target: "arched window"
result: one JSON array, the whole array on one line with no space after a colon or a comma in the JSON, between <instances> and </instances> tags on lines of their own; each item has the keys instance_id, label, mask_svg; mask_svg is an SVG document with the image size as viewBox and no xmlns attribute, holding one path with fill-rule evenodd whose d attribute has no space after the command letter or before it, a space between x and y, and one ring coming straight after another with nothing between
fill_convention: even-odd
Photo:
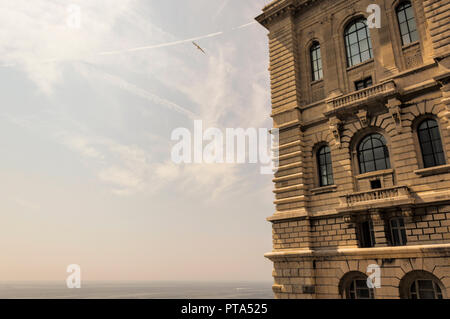
<instances>
[{"instance_id":1,"label":"arched window","mask_svg":"<svg viewBox=\"0 0 450 319\"><path fill-rule=\"evenodd\" d=\"M312 81L316 81L322 79L323 77L322 63L321 54L320 44L318 42L314 42L311 47L310 50L310 55L312 74Z\"/></svg>"},{"instance_id":2,"label":"arched window","mask_svg":"<svg viewBox=\"0 0 450 319\"><path fill-rule=\"evenodd\" d=\"M418 127L418 136L422 154L424 168L432 167L446 164L445 163L445 157L444 153L440 134L438 124L435 120L431 119L427 119L422 122Z\"/></svg>"},{"instance_id":3,"label":"arched window","mask_svg":"<svg viewBox=\"0 0 450 319\"><path fill-rule=\"evenodd\" d=\"M343 276L339 285L340 293L347 299L374 299L374 289L369 287L367 281L368 277L364 274L356 271L354 272L350 272Z\"/></svg>"},{"instance_id":4,"label":"arched window","mask_svg":"<svg viewBox=\"0 0 450 319\"><path fill-rule=\"evenodd\" d=\"M331 152L329 147L327 146L323 146L318 150L317 154L319 181L321 187L324 186L333 185L334 181L332 167Z\"/></svg>"},{"instance_id":5,"label":"arched window","mask_svg":"<svg viewBox=\"0 0 450 319\"><path fill-rule=\"evenodd\" d=\"M361 141L358 147L358 158L360 169L361 174L378 170L389 169L390 167L389 151L386 145L386 139L380 134L376 133L367 136Z\"/></svg>"},{"instance_id":6,"label":"arched window","mask_svg":"<svg viewBox=\"0 0 450 319\"><path fill-rule=\"evenodd\" d=\"M416 25L415 17L412 5L410 1L404 1L397 6L396 11L400 30L400 34L402 39L402 44L405 45L418 41L419 37Z\"/></svg>"},{"instance_id":7,"label":"arched window","mask_svg":"<svg viewBox=\"0 0 450 319\"><path fill-rule=\"evenodd\" d=\"M359 18L361 19L356 20L349 24L345 30L345 40L347 56L347 62L349 67L356 65L372 58L373 54L370 34L368 29L367 22L364 18Z\"/></svg>"},{"instance_id":8,"label":"arched window","mask_svg":"<svg viewBox=\"0 0 450 319\"><path fill-rule=\"evenodd\" d=\"M400 291L400 297L404 299L443 299L444 295L442 290L444 287L440 281L436 276L429 272L421 270L416 270L408 273L401 279L399 287Z\"/></svg>"}]
</instances>

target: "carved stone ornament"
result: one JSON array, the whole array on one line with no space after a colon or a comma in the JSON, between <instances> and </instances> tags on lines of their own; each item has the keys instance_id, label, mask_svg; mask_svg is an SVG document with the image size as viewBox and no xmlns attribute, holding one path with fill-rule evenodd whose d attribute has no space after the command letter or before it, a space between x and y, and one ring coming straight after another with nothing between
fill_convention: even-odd
<instances>
[{"instance_id":1,"label":"carved stone ornament","mask_svg":"<svg viewBox=\"0 0 450 319\"><path fill-rule=\"evenodd\" d=\"M335 139L336 143L340 148L341 146L341 133L343 125L343 124L338 118L334 117L331 117L329 121L329 128L333 135Z\"/></svg>"},{"instance_id":2,"label":"carved stone ornament","mask_svg":"<svg viewBox=\"0 0 450 319\"><path fill-rule=\"evenodd\" d=\"M401 101L395 98L391 99L390 99L387 104L387 107L391 116L396 124L397 130L401 129L402 124L401 113Z\"/></svg>"},{"instance_id":3,"label":"carved stone ornament","mask_svg":"<svg viewBox=\"0 0 450 319\"><path fill-rule=\"evenodd\" d=\"M369 116L368 111L363 109L358 111L357 115L362 126L363 127L367 127L369 124Z\"/></svg>"}]
</instances>

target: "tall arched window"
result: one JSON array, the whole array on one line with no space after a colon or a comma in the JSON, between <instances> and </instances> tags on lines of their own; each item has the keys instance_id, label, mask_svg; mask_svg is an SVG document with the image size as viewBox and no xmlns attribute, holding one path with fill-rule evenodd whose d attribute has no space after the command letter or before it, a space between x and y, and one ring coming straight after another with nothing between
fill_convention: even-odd
<instances>
[{"instance_id":1,"label":"tall arched window","mask_svg":"<svg viewBox=\"0 0 450 319\"><path fill-rule=\"evenodd\" d=\"M423 162L424 168L442 165L446 164L445 163L445 157L444 153L440 134L438 124L435 120L431 119L424 120L417 128L418 133L419 141L422 153Z\"/></svg>"},{"instance_id":2,"label":"tall arched window","mask_svg":"<svg viewBox=\"0 0 450 319\"><path fill-rule=\"evenodd\" d=\"M349 67L356 65L372 58L373 54L370 34L368 29L367 22L363 17L350 23L345 30L345 40L347 56L347 62Z\"/></svg>"},{"instance_id":3,"label":"tall arched window","mask_svg":"<svg viewBox=\"0 0 450 319\"><path fill-rule=\"evenodd\" d=\"M400 34L402 39L402 44L405 45L418 41L419 37L416 24L415 17L412 5L410 1L404 1L398 5L396 9L399 26L400 30Z\"/></svg>"},{"instance_id":4,"label":"tall arched window","mask_svg":"<svg viewBox=\"0 0 450 319\"><path fill-rule=\"evenodd\" d=\"M390 167L389 151L386 145L386 139L380 134L376 133L367 136L361 141L358 147L358 158L360 169L361 174L378 170L389 169Z\"/></svg>"},{"instance_id":5,"label":"tall arched window","mask_svg":"<svg viewBox=\"0 0 450 319\"><path fill-rule=\"evenodd\" d=\"M326 186L333 185L334 181L332 167L331 152L329 147L328 146L324 146L319 149L317 153L319 180L320 186Z\"/></svg>"},{"instance_id":6,"label":"tall arched window","mask_svg":"<svg viewBox=\"0 0 450 319\"><path fill-rule=\"evenodd\" d=\"M316 81L322 79L323 77L322 63L321 54L320 44L318 42L314 42L311 47L310 50L310 55L312 74L312 81Z\"/></svg>"}]
</instances>

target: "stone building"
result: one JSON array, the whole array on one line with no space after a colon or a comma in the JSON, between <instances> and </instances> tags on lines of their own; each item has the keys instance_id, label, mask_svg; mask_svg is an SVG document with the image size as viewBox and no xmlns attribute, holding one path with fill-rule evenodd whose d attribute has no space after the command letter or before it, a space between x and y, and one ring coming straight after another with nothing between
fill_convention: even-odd
<instances>
[{"instance_id":1,"label":"stone building","mask_svg":"<svg viewBox=\"0 0 450 319\"><path fill-rule=\"evenodd\" d=\"M265 255L273 262L274 292L276 298L450 298L450 0L276 0L268 4L256 19L268 30L270 61L272 115L274 126L280 131L279 168L274 175L276 212L268 219L273 225L273 251ZM379 7L381 21L370 17ZM381 288L376 282L380 277Z\"/></svg>"}]
</instances>

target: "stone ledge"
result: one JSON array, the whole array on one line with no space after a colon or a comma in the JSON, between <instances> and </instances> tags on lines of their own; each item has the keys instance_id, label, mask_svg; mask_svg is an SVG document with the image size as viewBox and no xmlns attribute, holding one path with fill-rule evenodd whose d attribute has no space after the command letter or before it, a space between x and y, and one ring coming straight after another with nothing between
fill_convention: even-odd
<instances>
[{"instance_id":1,"label":"stone ledge","mask_svg":"<svg viewBox=\"0 0 450 319\"><path fill-rule=\"evenodd\" d=\"M415 170L414 173L423 177L441 174L449 173L450 171L450 164L446 164L448 165L443 165L427 168Z\"/></svg>"},{"instance_id":2,"label":"stone ledge","mask_svg":"<svg viewBox=\"0 0 450 319\"><path fill-rule=\"evenodd\" d=\"M296 209L298 210L283 211L277 212L273 215L267 218L267 221L272 222L278 221L282 221L290 219L306 218L308 215L307 211L304 209Z\"/></svg>"},{"instance_id":3,"label":"stone ledge","mask_svg":"<svg viewBox=\"0 0 450 319\"><path fill-rule=\"evenodd\" d=\"M312 189L309 191L314 195L322 194L326 193L335 192L337 189L337 185L328 185L330 186L325 186Z\"/></svg>"},{"instance_id":4,"label":"stone ledge","mask_svg":"<svg viewBox=\"0 0 450 319\"><path fill-rule=\"evenodd\" d=\"M276 261L288 259L295 259L307 257L317 258L318 257L354 259L367 259L392 258L397 259L419 257L450 257L450 244L435 244L431 245L424 245L404 246L386 247L364 248L344 248L332 250L320 250L302 249L268 252L264 256L272 261Z\"/></svg>"}]
</instances>

